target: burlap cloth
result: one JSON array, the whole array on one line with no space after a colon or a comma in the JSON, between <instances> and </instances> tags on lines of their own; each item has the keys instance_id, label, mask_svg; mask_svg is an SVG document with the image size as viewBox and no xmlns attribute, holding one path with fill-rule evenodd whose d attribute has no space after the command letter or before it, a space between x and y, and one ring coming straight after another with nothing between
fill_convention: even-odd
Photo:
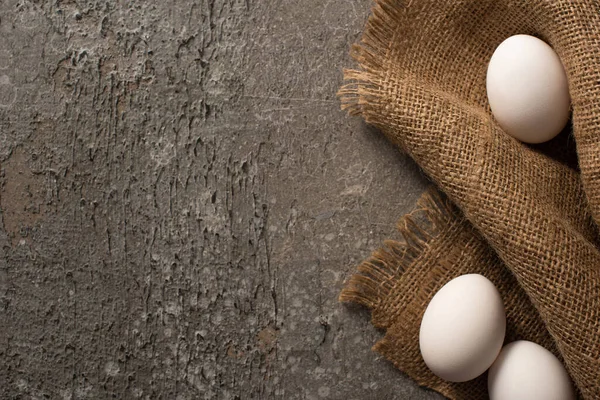
<instances>
[{"instance_id":1,"label":"burlap cloth","mask_svg":"<svg viewBox=\"0 0 600 400\"><path fill-rule=\"evenodd\" d=\"M395 144L411 156L445 194L429 193L421 201L420 210L400 221L402 240L389 242L359 267L359 271L348 280L340 298L370 307L374 326L385 330L385 336L373 348L418 382L452 399L486 399L486 376L458 385L441 381L426 369L418 348L419 325L426 306L437 290L452 278L467 273L481 273L496 283L504 299L508 320L507 342L522 338L539 343L562 358L583 399L600 399L600 258L597 223L600 219L600 11L599 1L485 0L455 1L425 0L377 0L361 41L352 49L359 68L345 72L346 85L340 91L343 107L376 126ZM550 44L561 58L567 72L573 108L572 124L560 137L544 147L527 146L506 135L494 121L486 98L485 79L487 64L496 46L513 34L534 34ZM569 153L576 145L579 170L568 164Z\"/></svg>"}]
</instances>

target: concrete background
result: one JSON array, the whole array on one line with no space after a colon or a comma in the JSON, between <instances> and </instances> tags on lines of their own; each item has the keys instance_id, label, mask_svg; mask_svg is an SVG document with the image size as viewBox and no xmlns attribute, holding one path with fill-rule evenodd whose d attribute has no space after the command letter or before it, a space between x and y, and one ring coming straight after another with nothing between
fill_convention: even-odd
<instances>
[{"instance_id":1,"label":"concrete background","mask_svg":"<svg viewBox=\"0 0 600 400\"><path fill-rule=\"evenodd\" d=\"M437 395L421 389L369 349L382 334L370 326L368 312L336 303L344 279L384 238L395 237L395 220L410 209L427 184L415 166L364 124L341 113L335 94L342 80L341 68L353 65L347 56L350 44L357 40L368 15L371 0L189 0L167 1L69 0L3 0L0 4L0 211L0 399L440 399Z\"/></svg>"}]
</instances>

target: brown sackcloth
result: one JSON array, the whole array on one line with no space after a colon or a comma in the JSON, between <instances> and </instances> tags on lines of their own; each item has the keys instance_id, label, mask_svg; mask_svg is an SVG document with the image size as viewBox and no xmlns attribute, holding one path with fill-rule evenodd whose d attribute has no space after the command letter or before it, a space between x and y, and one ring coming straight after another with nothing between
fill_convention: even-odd
<instances>
[{"instance_id":1,"label":"brown sackcloth","mask_svg":"<svg viewBox=\"0 0 600 400\"><path fill-rule=\"evenodd\" d=\"M418 334L421 317L431 297L447 281L462 274L476 272L487 276L498 286L505 303L508 320L507 342L517 339L533 340L554 352L563 360L583 399L600 400L600 256L597 225L600 215L600 5L599 1L495 0L445 1L435 0L378 0L360 43L352 49L360 68L345 72L346 85L340 91L343 107L379 128L390 140L410 155L446 195L428 194L421 202L420 220L408 215L400 224L403 242L390 242L361 265L358 272L347 281L340 300L361 303L372 309L373 325L386 330L385 336L374 348L419 383L454 399L486 399L486 376L464 384L450 384L437 379L425 366L418 350ZM575 138L581 174L538 147L527 146L506 135L493 120L485 93L486 66L496 46L513 34L534 34L550 44L561 58L567 72L573 108L572 128L563 134L572 145Z\"/></svg>"}]
</instances>

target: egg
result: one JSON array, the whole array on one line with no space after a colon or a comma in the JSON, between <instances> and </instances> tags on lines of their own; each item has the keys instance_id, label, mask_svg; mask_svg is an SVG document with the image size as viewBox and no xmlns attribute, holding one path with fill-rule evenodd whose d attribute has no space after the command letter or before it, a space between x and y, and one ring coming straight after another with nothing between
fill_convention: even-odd
<instances>
[{"instance_id":1,"label":"egg","mask_svg":"<svg viewBox=\"0 0 600 400\"><path fill-rule=\"evenodd\" d=\"M457 277L445 284L433 297L426 309L421 323L419 339L420 349L423 359L430 370L445 381L462 382L470 380L482 374L490 367L500 351L504 340L506 325L505 311L501 297L493 283L480 274L468 274Z\"/></svg>"},{"instance_id":2,"label":"egg","mask_svg":"<svg viewBox=\"0 0 600 400\"><path fill-rule=\"evenodd\" d=\"M488 65L486 81L488 101L493 115L500 127L508 134L523 142L530 143L540 143L553 139L565 126L570 116L570 98L566 73L559 57L553 49L543 41L535 37L527 35L515 35L504 40L495 50Z\"/></svg>"},{"instance_id":3,"label":"egg","mask_svg":"<svg viewBox=\"0 0 600 400\"><path fill-rule=\"evenodd\" d=\"M529 341L516 341L504 346L497 359L489 370L488 379L488 389L490 400L574 400L576 396L569 375L559 360L549 351L537 344Z\"/></svg>"}]
</instances>

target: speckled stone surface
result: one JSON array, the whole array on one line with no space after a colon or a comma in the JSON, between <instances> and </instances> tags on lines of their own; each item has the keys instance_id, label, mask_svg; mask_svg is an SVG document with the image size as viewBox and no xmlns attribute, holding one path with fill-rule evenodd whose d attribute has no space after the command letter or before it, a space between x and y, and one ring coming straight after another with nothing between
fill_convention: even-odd
<instances>
[{"instance_id":1,"label":"speckled stone surface","mask_svg":"<svg viewBox=\"0 0 600 400\"><path fill-rule=\"evenodd\" d=\"M0 211L0 398L51 399L441 399L420 388L369 349L380 336L362 309L340 305L336 299L345 277L385 238L395 236L395 220L411 208L428 183L413 163L357 119L344 115L335 96L345 66L351 66L348 48L359 36L370 8L370 0L180 0L176 1L6 0L0 3Z\"/></svg>"}]
</instances>

